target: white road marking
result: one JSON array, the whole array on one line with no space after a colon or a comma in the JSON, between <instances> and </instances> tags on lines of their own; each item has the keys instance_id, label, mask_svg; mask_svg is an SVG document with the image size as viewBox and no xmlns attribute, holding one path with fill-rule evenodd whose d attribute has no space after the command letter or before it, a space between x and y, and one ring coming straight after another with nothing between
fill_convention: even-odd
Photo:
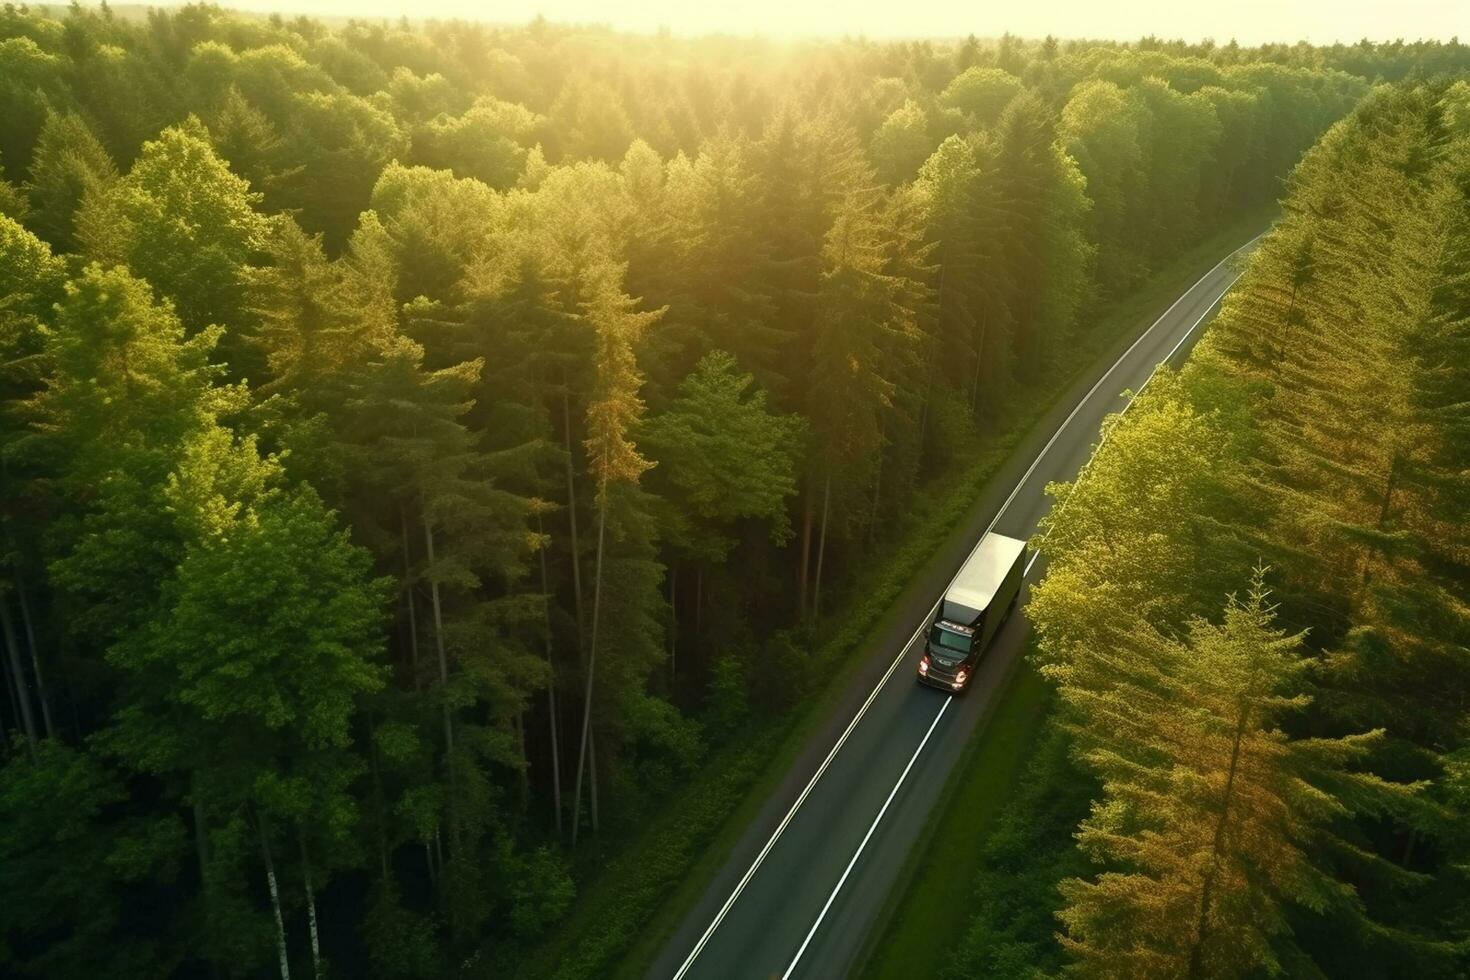
<instances>
[{"instance_id":1,"label":"white road marking","mask_svg":"<svg viewBox=\"0 0 1470 980\"><path fill-rule=\"evenodd\" d=\"M886 683L902 659L902 653L894 660L828 754L817 771L806 785L800 795L744 874L692 951L676 973L674 980L681 980L685 975L737 899L763 862L783 832Z\"/></svg>"},{"instance_id":2,"label":"white road marking","mask_svg":"<svg viewBox=\"0 0 1470 980\"><path fill-rule=\"evenodd\" d=\"M939 608L943 593L949 589L947 585L909 640L902 646L894 659L793 804L764 845L672 979L682 980L781 836L813 789L914 643L923 633ZM1262 236L1258 235L1225 257L1178 297L1163 314L1129 346L1077 403L1046 443L1007 497L980 537L981 541L994 528L1055 442L1077 414L1119 366L1174 310L1186 298L1223 266L1238 254L1252 245ZM1036 558L1034 553L1022 575L1029 571ZM949 583L951 586L958 575L958 570ZM1180 345L1176 344L1170 355L1177 351ZM1196 321L1190 332L1201 322Z\"/></svg>"},{"instance_id":3,"label":"white road marking","mask_svg":"<svg viewBox=\"0 0 1470 980\"><path fill-rule=\"evenodd\" d=\"M870 839L945 712L955 698L952 694L945 698L924 736L888 795L882 807L873 820L857 849L848 863L841 877L830 893L816 921L812 926L790 964L782 975L782 980L789 980L836 897L868 843Z\"/></svg>"},{"instance_id":4,"label":"white road marking","mask_svg":"<svg viewBox=\"0 0 1470 980\"><path fill-rule=\"evenodd\" d=\"M1221 294L1188 329L1165 357L1153 369L1138 390L1130 394L1124 406L1118 413L1120 417L1127 412L1164 365L1168 363L1200 324L1207 318L1234 286L1244 273L1236 275ZM1084 478L1092 461L1105 443L1111 429L1104 429L1097 444L1073 482L1074 488ZM1040 554L1039 550L1033 550L1032 556L1023 570L1023 579L1027 576ZM1057 511L1058 516L1063 512L1071 498L1070 492ZM1051 531L1049 527L1041 540L1045 541Z\"/></svg>"},{"instance_id":5,"label":"white road marking","mask_svg":"<svg viewBox=\"0 0 1470 980\"><path fill-rule=\"evenodd\" d=\"M885 814L889 806L906 779L911 768L929 739L943 714L953 699L953 695L946 698L935 718L893 787L879 812L875 817L844 871L841 877L829 895L816 920L811 927L808 933L793 959L782 976L782 980L788 980L797 966L809 944L823 921L832 904L867 845L869 840ZM1212 302L1187 330L1162 361L1156 365L1136 392L1131 393L1126 404L1119 414L1124 414L1134 401L1143 391L1151 380L1155 377L1162 366L1169 361L1202 322L1206 319L1219 303L1221 298L1228 293L1243 273L1234 277L1221 293L1221 297ZM1038 551L1033 553L1023 570L1023 578L1028 574L1040 553ZM992 522L991 527L1004 511L1004 506ZM1102 444L1103 440L1099 439L1098 449ZM1087 401L1085 396L1079 406ZM1023 476L1022 485L1026 480ZM1011 502L1008 498L1007 505ZM1095 391L1097 386L1095 385L1093 390Z\"/></svg>"}]
</instances>

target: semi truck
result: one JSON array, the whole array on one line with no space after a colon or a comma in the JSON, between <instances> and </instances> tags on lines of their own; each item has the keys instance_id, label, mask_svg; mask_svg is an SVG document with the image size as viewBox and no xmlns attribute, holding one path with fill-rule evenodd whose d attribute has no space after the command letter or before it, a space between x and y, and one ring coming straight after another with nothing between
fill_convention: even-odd
<instances>
[{"instance_id":1,"label":"semi truck","mask_svg":"<svg viewBox=\"0 0 1470 980\"><path fill-rule=\"evenodd\" d=\"M935 619L929 628L924 651L917 668L918 682L956 693L966 690L982 655L1017 603L1024 573L1026 545L1023 541L990 531L983 537L949 587L939 605Z\"/></svg>"}]
</instances>

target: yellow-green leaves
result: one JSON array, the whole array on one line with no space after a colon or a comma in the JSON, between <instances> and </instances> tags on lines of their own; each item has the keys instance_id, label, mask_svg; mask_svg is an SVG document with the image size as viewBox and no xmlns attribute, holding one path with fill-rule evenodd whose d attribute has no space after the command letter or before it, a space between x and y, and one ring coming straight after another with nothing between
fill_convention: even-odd
<instances>
[{"instance_id":1,"label":"yellow-green leaves","mask_svg":"<svg viewBox=\"0 0 1470 980\"><path fill-rule=\"evenodd\" d=\"M680 383L679 393L667 410L644 423L641 431L678 499L701 524L694 531L693 539L680 545L689 550L706 550L710 544L728 545L717 530L702 523L729 524L746 517L770 522L772 540L783 543L791 533L786 511L788 498L795 496L805 429L801 416L772 414L767 408L765 392L754 388L753 375L742 373L731 354L715 350L700 360L693 372Z\"/></svg>"},{"instance_id":2,"label":"yellow-green leaves","mask_svg":"<svg viewBox=\"0 0 1470 980\"><path fill-rule=\"evenodd\" d=\"M596 483L600 503L605 498L609 485L618 482L633 483L655 464L642 456L631 440L631 429L642 415L645 406L638 394L643 382L633 349L643 331L660 317L661 311L639 311L635 300L621 292L615 270L605 270L592 285L590 297L584 302L585 319L596 335L594 359L595 380L586 413L589 469Z\"/></svg>"},{"instance_id":3,"label":"yellow-green leaves","mask_svg":"<svg viewBox=\"0 0 1470 980\"><path fill-rule=\"evenodd\" d=\"M1113 642L1116 670L1063 680L1060 690L1084 760L1103 780L1103 797L1077 831L1079 847L1105 868L1094 878L1063 881L1062 943L1075 957L1071 973L1092 977L1240 977L1280 970L1278 939L1289 931L1283 903L1293 901L1318 910L1349 900L1351 889L1317 870L1310 853L1325 823L1350 814L1350 807L1323 786L1354 779L1342 770L1363 758L1371 740L1314 741L1290 739L1278 726L1309 703L1298 691L1308 662L1303 657L1302 636L1278 629L1260 568L1245 599L1230 599L1221 622L1192 620L1186 640L1167 637L1140 623L1132 637ZM1364 776L1363 789L1394 790Z\"/></svg>"},{"instance_id":4,"label":"yellow-green leaves","mask_svg":"<svg viewBox=\"0 0 1470 980\"><path fill-rule=\"evenodd\" d=\"M1462 144L1442 131L1443 95L1432 86L1380 90L1306 158L1293 176L1286 217L1261 246L1189 365L1178 376L1162 373L1126 415L1109 423L1101 446L1075 485L1059 488L1040 545L1053 561L1029 608L1042 638L1042 667L1059 685L1079 758L1104 780L1104 795L1077 833L1080 846L1100 864L1096 876L1065 882L1062 918L1076 973L1087 976L1226 977L1299 970L1290 905L1308 909L1339 930L1394 932L1364 921L1365 907L1405 931L1441 914L1439 899L1410 897L1421 874L1456 875L1445 856L1415 849L1426 836L1452 854L1464 841L1439 823L1457 802L1455 748L1464 739L1465 644L1470 622L1463 600L1466 500L1461 413L1448 406L1462 403L1466 201ZM1442 970L1449 952L1431 943L1387 938L1357 947L1375 966L1317 945L1318 969L1380 971L1403 960ZM1289 631L1276 625L1259 570L1246 600L1230 602L1219 625L1199 614L1257 555L1273 562ZM1153 88L1154 108L1177 114L1187 106ZM1216 97L1216 109L1254 111Z\"/></svg>"}]
</instances>

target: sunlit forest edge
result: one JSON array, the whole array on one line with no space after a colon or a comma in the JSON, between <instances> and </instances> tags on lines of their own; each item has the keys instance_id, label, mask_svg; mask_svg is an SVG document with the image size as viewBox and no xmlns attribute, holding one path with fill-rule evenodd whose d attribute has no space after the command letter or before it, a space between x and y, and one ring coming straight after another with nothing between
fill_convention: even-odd
<instances>
[{"instance_id":1,"label":"sunlit forest edge","mask_svg":"<svg viewBox=\"0 0 1470 980\"><path fill-rule=\"evenodd\" d=\"M6 6L0 14L0 618L5 648L0 870L6 889L0 970L33 976L603 975L626 950L688 862L647 869L595 935L557 930L645 828L723 747L761 745L825 684L807 658L839 631L856 576L902 548L892 531L910 507L1018 423L1016 405L1056 386L1107 310L1190 246L1287 193L1287 211L1189 370L1161 381L1110 438L1042 545L1052 568L1031 606L1064 707L1048 759L1101 801L1068 817L1092 863L1072 861L1022 956L1031 966L1146 963L1186 948L1193 976L1315 964L1329 976L1409 957L1426 977L1464 968L1464 776L1462 420L1465 146L1467 49L1456 42L1338 46L1022 41L773 43L622 35L601 29L248 18L203 5L137 15ZM1200 851L1201 828L1219 807L1220 744L1251 752L1251 824ZM1086 714L1109 698L1190 704L1188 736L1167 744ZM1219 927L1142 942L1140 923L1163 888L1179 922L1205 879ZM1126 671L1094 662L1099 650L1127 652Z\"/></svg>"}]
</instances>

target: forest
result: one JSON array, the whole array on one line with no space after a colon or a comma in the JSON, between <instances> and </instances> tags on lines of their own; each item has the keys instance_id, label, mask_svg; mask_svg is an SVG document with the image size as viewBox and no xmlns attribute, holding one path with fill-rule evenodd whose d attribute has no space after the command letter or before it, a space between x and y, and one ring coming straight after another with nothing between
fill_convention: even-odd
<instances>
[{"instance_id":1,"label":"forest","mask_svg":"<svg viewBox=\"0 0 1470 980\"><path fill-rule=\"evenodd\" d=\"M1444 81L1378 87L1348 119L1333 127L1293 173L1281 217L1185 368L1161 374L1126 415L1112 417L1099 450L1075 483L1051 487L1056 504L1038 539L1052 565L1027 607L1039 634L1037 661L1058 692L1051 723L1001 833L988 846L979 888L990 896L946 974L957 977L1058 973L1088 977L1464 977L1470 969L1470 445L1470 84Z\"/></svg>"},{"instance_id":2,"label":"forest","mask_svg":"<svg viewBox=\"0 0 1470 980\"><path fill-rule=\"evenodd\" d=\"M1053 567L1035 602L1080 766L1106 796L1084 828L1085 848L1123 877L1081 870L1067 883L1067 950L1077 961L1158 954L1126 929L1098 921L1097 895L1139 896L1169 868L1129 844L1128 832L1189 843L1202 809L1162 829L1128 824L1129 799L1158 793L1171 749L1085 720L1100 698L1188 696L1202 726L1236 702L1257 768L1248 792L1280 809L1266 860L1219 851L1220 918L1198 955L1244 943L1266 968L1309 946L1384 964L1407 949L1444 973L1466 906L1444 903L1464 856L1463 696L1444 669L1465 639L1454 385L1464 304L1463 221L1465 113L1464 90L1373 86L1466 70L1470 50L1457 43L1261 47L1144 41L777 42L622 35L596 28L259 18L208 7L56 10L7 4L0 13L0 618L4 647L0 789L0 973L54 977L520 974L619 851L721 747L748 741L817 687L805 653L833 629L856 570L884 562L905 509L1005 426L1013 393L1046 386L1105 306L1231 217L1276 200L1301 153L1329 134L1292 178L1289 209L1199 364L1154 392L1109 442L1190 439L1191 454L1149 457L1174 487L1162 579L1131 581L1095 528L1132 536L1159 504L1084 487L1044 546ZM1149 676L1113 676L1086 658L1101 631L1143 642ZM1263 651L1250 677L1169 674L1245 642ZM1094 615L1116 589L1138 596L1125 621ZM1189 508L1205 492L1243 517L1206 521ZM1239 909L1240 882L1264 877L1270 899ZM1346 922L1358 946L1328 945Z\"/></svg>"}]
</instances>

